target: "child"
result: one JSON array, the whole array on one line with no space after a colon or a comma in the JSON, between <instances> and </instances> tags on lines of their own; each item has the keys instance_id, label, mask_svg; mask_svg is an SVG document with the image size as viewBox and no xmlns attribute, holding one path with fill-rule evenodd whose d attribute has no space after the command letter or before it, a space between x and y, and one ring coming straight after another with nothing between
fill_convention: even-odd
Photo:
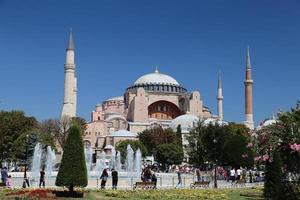
<instances>
[{"instance_id":1,"label":"child","mask_svg":"<svg viewBox=\"0 0 300 200\"><path fill-rule=\"evenodd\" d=\"M11 175L9 175L6 181L6 184L7 188L12 188L12 182Z\"/></svg>"}]
</instances>

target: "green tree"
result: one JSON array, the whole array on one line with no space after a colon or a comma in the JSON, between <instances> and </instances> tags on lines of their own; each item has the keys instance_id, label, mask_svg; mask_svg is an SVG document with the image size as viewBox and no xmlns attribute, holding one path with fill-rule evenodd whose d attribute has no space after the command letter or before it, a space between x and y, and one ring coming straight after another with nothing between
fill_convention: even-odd
<instances>
[{"instance_id":1,"label":"green tree","mask_svg":"<svg viewBox=\"0 0 300 200\"><path fill-rule=\"evenodd\" d=\"M77 124L79 127L80 125L81 135L84 135L87 127L87 123L84 118L76 117L71 118L69 117L64 117L61 119L49 119L45 120L40 123L39 124L39 131L45 134L45 139L48 139L48 142L54 143L54 144L58 145L58 149L62 150L66 141L69 131L71 124Z\"/></svg>"},{"instance_id":2,"label":"green tree","mask_svg":"<svg viewBox=\"0 0 300 200\"><path fill-rule=\"evenodd\" d=\"M237 168L241 166L244 167L252 167L254 164L254 159L252 150L246 147L248 142L247 139L244 135L232 134L226 140L223 146L223 153L224 151L223 158L223 164L229 165L234 167Z\"/></svg>"},{"instance_id":3,"label":"green tree","mask_svg":"<svg viewBox=\"0 0 300 200\"><path fill-rule=\"evenodd\" d=\"M141 152L143 157L145 157L147 154L147 150L146 148L140 141L136 140L122 140L124 141L119 141L116 145L116 150L120 152L121 154L121 162L124 163L126 159L127 151L127 146L130 145L133 150L136 151L138 149L140 149Z\"/></svg>"},{"instance_id":4,"label":"green tree","mask_svg":"<svg viewBox=\"0 0 300 200\"><path fill-rule=\"evenodd\" d=\"M182 132L181 125L178 125L176 129L176 135L178 140L181 146L182 144Z\"/></svg>"},{"instance_id":5,"label":"green tree","mask_svg":"<svg viewBox=\"0 0 300 200\"><path fill-rule=\"evenodd\" d=\"M37 122L35 118L33 117L27 117L23 111L1 111L0 114L0 163L3 161L10 161L20 159L19 157L16 157L16 153L14 152L15 148L15 142L20 136L24 134L29 133L34 130L37 126Z\"/></svg>"},{"instance_id":6,"label":"green tree","mask_svg":"<svg viewBox=\"0 0 300 200\"><path fill-rule=\"evenodd\" d=\"M63 186L68 187L72 193L74 187L87 187L87 172L84 153L84 148L81 131L79 125L71 125L68 136L66 141L64 150L61 163L56 180L56 186Z\"/></svg>"},{"instance_id":7,"label":"green tree","mask_svg":"<svg viewBox=\"0 0 300 200\"><path fill-rule=\"evenodd\" d=\"M156 128L148 129L147 129L140 133L138 135L139 140L144 144L147 149L148 153L154 155L156 158L157 147L162 144L170 143L174 142L178 144L181 144L181 138L179 141L179 139L176 134L177 133L174 133L172 129L163 129L160 127L154 127Z\"/></svg>"},{"instance_id":8,"label":"green tree","mask_svg":"<svg viewBox=\"0 0 300 200\"><path fill-rule=\"evenodd\" d=\"M253 162L253 155L251 150L246 148L248 141L250 137L248 133L248 129L243 125L231 123L227 125L210 124L206 125L203 121L198 123L196 127L190 132L187 138L189 142L188 152L189 158L190 163L196 166L203 166L205 162L216 163L220 165L245 166L252 166Z\"/></svg>"},{"instance_id":9,"label":"green tree","mask_svg":"<svg viewBox=\"0 0 300 200\"><path fill-rule=\"evenodd\" d=\"M273 158L272 162L268 160L265 165L265 177L264 188L263 193L264 191L264 197L267 199L274 200L278 200L285 199L287 198L283 198L282 193L283 189L282 178L282 172L281 167L282 165L279 153L275 150L273 153Z\"/></svg>"},{"instance_id":10,"label":"green tree","mask_svg":"<svg viewBox=\"0 0 300 200\"><path fill-rule=\"evenodd\" d=\"M162 144L157 147L157 161L162 164L164 169L169 165L177 164L181 164L183 160L184 154L182 147L182 146L176 143L171 143L167 144Z\"/></svg>"}]
</instances>

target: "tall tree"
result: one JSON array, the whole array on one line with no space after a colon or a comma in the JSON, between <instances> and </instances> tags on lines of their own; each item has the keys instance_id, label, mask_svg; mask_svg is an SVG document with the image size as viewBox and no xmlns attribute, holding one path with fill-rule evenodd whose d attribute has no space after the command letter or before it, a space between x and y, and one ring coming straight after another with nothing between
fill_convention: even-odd
<instances>
[{"instance_id":1,"label":"tall tree","mask_svg":"<svg viewBox=\"0 0 300 200\"><path fill-rule=\"evenodd\" d=\"M72 193L74 187L87 187L87 172L86 165L85 161L84 148L81 131L79 125L71 125L69 129L69 133L66 141L62 159L61 163L56 180L56 186L63 186L68 187Z\"/></svg>"},{"instance_id":2,"label":"tall tree","mask_svg":"<svg viewBox=\"0 0 300 200\"><path fill-rule=\"evenodd\" d=\"M138 137L141 142L146 146L148 153L153 155L156 156L157 148L159 145L169 143L176 142L174 143L180 144L180 141L177 136L176 133L174 133L172 129L163 129L160 127L154 127L156 128L148 129L144 130L143 132L139 133Z\"/></svg>"},{"instance_id":3,"label":"tall tree","mask_svg":"<svg viewBox=\"0 0 300 200\"><path fill-rule=\"evenodd\" d=\"M168 144L162 144L157 147L157 161L163 165L163 169L166 169L167 166L175 164L177 165L182 163L184 155L183 149L182 146L176 143L170 143Z\"/></svg>"},{"instance_id":4,"label":"tall tree","mask_svg":"<svg viewBox=\"0 0 300 200\"><path fill-rule=\"evenodd\" d=\"M15 157L14 146L14 142L23 134L32 132L37 126L37 122L35 118L33 117L27 117L23 111L1 111L0 114L0 162L6 160L11 162L12 158L19 159Z\"/></svg>"},{"instance_id":5,"label":"tall tree","mask_svg":"<svg viewBox=\"0 0 300 200\"><path fill-rule=\"evenodd\" d=\"M81 134L84 135L87 127L87 123L84 118L77 117L71 118L67 117L63 117L63 118L59 120L57 119L51 119L45 120L39 124L39 129L44 133L47 135L51 135L54 139L54 141L52 141L58 145L59 149L63 149L65 143L68 135L69 129L72 123L75 123L79 125L81 129Z\"/></svg>"}]
</instances>

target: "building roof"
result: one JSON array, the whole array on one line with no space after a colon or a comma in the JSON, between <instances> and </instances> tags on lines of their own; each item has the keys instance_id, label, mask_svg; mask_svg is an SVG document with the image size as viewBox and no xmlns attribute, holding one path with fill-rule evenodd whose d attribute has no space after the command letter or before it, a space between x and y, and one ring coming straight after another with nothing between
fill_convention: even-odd
<instances>
[{"instance_id":1,"label":"building roof","mask_svg":"<svg viewBox=\"0 0 300 200\"><path fill-rule=\"evenodd\" d=\"M110 135L113 137L137 137L137 134L135 133L130 132L126 130L120 130L115 132L114 132Z\"/></svg>"},{"instance_id":2,"label":"building roof","mask_svg":"<svg viewBox=\"0 0 300 200\"><path fill-rule=\"evenodd\" d=\"M186 114L182 115L177 117L178 118L173 119L170 125L171 129L172 128L175 132L179 124L181 127L181 129L182 133L186 133L190 132L190 130L196 126L199 119L197 116L190 114Z\"/></svg>"},{"instance_id":3,"label":"building roof","mask_svg":"<svg viewBox=\"0 0 300 200\"><path fill-rule=\"evenodd\" d=\"M161 73L157 70L153 73L146 74L137 79L134 83L134 85L139 85L152 84L156 84L173 85L180 86L180 84L172 77L168 75Z\"/></svg>"},{"instance_id":4,"label":"building roof","mask_svg":"<svg viewBox=\"0 0 300 200\"><path fill-rule=\"evenodd\" d=\"M113 97L106 100L107 101L123 101L124 100L124 96L115 96L117 97Z\"/></svg>"}]
</instances>

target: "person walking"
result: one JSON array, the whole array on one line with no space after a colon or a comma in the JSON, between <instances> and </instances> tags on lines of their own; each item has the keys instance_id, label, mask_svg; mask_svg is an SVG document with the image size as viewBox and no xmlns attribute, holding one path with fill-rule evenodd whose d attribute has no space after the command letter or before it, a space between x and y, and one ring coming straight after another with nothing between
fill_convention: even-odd
<instances>
[{"instance_id":1,"label":"person walking","mask_svg":"<svg viewBox=\"0 0 300 200\"><path fill-rule=\"evenodd\" d=\"M178 183L176 187L182 187L182 179L181 168L179 168L177 172L178 178Z\"/></svg>"},{"instance_id":2,"label":"person walking","mask_svg":"<svg viewBox=\"0 0 300 200\"><path fill-rule=\"evenodd\" d=\"M198 183L199 182L203 181L201 179L201 172L199 168L198 167L195 171L196 173Z\"/></svg>"},{"instance_id":3,"label":"person walking","mask_svg":"<svg viewBox=\"0 0 300 200\"><path fill-rule=\"evenodd\" d=\"M39 188L41 188L42 184L44 189L45 187L45 170L43 167L42 170L40 172L40 177Z\"/></svg>"},{"instance_id":4,"label":"person walking","mask_svg":"<svg viewBox=\"0 0 300 200\"><path fill-rule=\"evenodd\" d=\"M5 187L6 185L6 184L8 176L7 168L5 166L1 171L1 181L4 185Z\"/></svg>"},{"instance_id":5,"label":"person walking","mask_svg":"<svg viewBox=\"0 0 300 200\"><path fill-rule=\"evenodd\" d=\"M108 178L108 174L107 169L104 169L100 177L101 181L102 179L101 184L101 189L105 189L106 182Z\"/></svg>"},{"instance_id":6,"label":"person walking","mask_svg":"<svg viewBox=\"0 0 300 200\"><path fill-rule=\"evenodd\" d=\"M230 173L230 179L233 183L235 180L235 173L236 173L234 168L231 168Z\"/></svg>"},{"instance_id":7,"label":"person walking","mask_svg":"<svg viewBox=\"0 0 300 200\"><path fill-rule=\"evenodd\" d=\"M157 177L154 170L153 172L152 170L151 181L153 184L154 182L154 189L158 188L157 187Z\"/></svg>"},{"instance_id":8,"label":"person walking","mask_svg":"<svg viewBox=\"0 0 300 200\"><path fill-rule=\"evenodd\" d=\"M11 189L12 187L12 180L11 175L9 175L6 181L6 187Z\"/></svg>"},{"instance_id":9,"label":"person walking","mask_svg":"<svg viewBox=\"0 0 300 200\"><path fill-rule=\"evenodd\" d=\"M118 174L117 170L113 169L112 170L112 188L113 190L117 190L118 178Z\"/></svg>"},{"instance_id":10,"label":"person walking","mask_svg":"<svg viewBox=\"0 0 300 200\"><path fill-rule=\"evenodd\" d=\"M239 170L238 168L236 174L237 172L237 180L240 180L241 179L242 171L240 167Z\"/></svg>"}]
</instances>

